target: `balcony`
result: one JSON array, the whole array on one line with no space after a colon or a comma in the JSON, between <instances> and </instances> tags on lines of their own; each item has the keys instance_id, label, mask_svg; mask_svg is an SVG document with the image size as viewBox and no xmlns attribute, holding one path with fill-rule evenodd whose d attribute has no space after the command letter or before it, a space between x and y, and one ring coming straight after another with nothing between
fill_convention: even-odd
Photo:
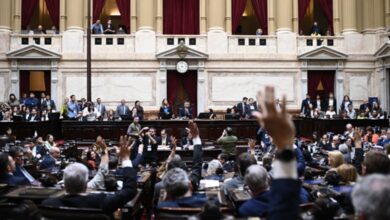
<instances>
[{"instance_id":1,"label":"balcony","mask_svg":"<svg viewBox=\"0 0 390 220\"><path fill-rule=\"evenodd\" d=\"M298 54L301 54L319 47L323 46L327 46L340 51L344 51L344 37L342 36L298 36L297 39L297 49Z\"/></svg>"},{"instance_id":2,"label":"balcony","mask_svg":"<svg viewBox=\"0 0 390 220\"><path fill-rule=\"evenodd\" d=\"M130 35L124 34L126 35L91 35L91 49L93 58L117 58L121 59L124 58L128 58L135 53L135 39L134 35ZM84 39L85 50L87 43L87 38L85 34Z\"/></svg>"},{"instance_id":3,"label":"balcony","mask_svg":"<svg viewBox=\"0 0 390 220\"><path fill-rule=\"evenodd\" d=\"M228 36L228 53L243 54L266 54L275 53L277 52L276 43L277 39L276 36L264 36L244 35L232 35Z\"/></svg>"},{"instance_id":4,"label":"balcony","mask_svg":"<svg viewBox=\"0 0 390 220\"><path fill-rule=\"evenodd\" d=\"M30 34L11 34L10 52L11 51L18 50L18 49L31 45L37 45L48 50L50 50L57 53L61 53L62 51L62 35L36 34L28 35Z\"/></svg>"},{"instance_id":5,"label":"balcony","mask_svg":"<svg viewBox=\"0 0 390 220\"><path fill-rule=\"evenodd\" d=\"M207 36L203 35L157 35L156 38L156 53L159 53L173 48L178 46L182 40L184 44L190 48L203 52L207 52Z\"/></svg>"}]
</instances>

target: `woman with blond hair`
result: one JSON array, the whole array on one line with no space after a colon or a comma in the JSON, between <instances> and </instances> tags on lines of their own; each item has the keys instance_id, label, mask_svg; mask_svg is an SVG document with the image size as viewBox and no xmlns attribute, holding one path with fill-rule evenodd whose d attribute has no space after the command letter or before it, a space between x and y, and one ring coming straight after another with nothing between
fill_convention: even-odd
<instances>
[{"instance_id":1,"label":"woman with blond hair","mask_svg":"<svg viewBox=\"0 0 390 220\"><path fill-rule=\"evenodd\" d=\"M344 159L343 154L339 151L330 151L328 154L328 165L332 168L336 168L343 164L344 164Z\"/></svg>"},{"instance_id":2,"label":"woman with blond hair","mask_svg":"<svg viewBox=\"0 0 390 220\"><path fill-rule=\"evenodd\" d=\"M336 172L340 175L340 178L343 183L347 185L349 185L355 182L356 182L357 176L357 171L355 167L353 165L349 164L343 164L336 168Z\"/></svg>"}]
</instances>

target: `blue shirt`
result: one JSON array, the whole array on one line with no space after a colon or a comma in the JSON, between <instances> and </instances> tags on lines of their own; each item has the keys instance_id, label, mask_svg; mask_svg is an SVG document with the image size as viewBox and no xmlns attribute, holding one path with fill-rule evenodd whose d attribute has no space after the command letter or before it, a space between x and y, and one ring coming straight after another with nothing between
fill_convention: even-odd
<instances>
[{"instance_id":1,"label":"blue shirt","mask_svg":"<svg viewBox=\"0 0 390 220\"><path fill-rule=\"evenodd\" d=\"M267 216L269 207L268 209L270 198L271 200L271 195L270 191L264 191L253 198L247 201L241 205L238 212L240 217L263 217Z\"/></svg>"},{"instance_id":2,"label":"blue shirt","mask_svg":"<svg viewBox=\"0 0 390 220\"><path fill-rule=\"evenodd\" d=\"M179 198L173 201L162 201L158 203L158 208L167 207L189 207L196 208L203 207L207 200L207 196L204 194L194 194L193 196L189 197L185 197Z\"/></svg>"},{"instance_id":3,"label":"blue shirt","mask_svg":"<svg viewBox=\"0 0 390 220\"><path fill-rule=\"evenodd\" d=\"M77 117L79 110L79 105L75 102L70 101L67 105L68 109L68 118L73 119Z\"/></svg>"}]
</instances>

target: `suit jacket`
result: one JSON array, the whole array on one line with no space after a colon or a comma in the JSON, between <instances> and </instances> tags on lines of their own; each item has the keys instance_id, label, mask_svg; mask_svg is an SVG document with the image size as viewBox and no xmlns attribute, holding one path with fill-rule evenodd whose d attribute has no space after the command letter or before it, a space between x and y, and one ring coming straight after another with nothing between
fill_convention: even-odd
<instances>
[{"instance_id":1,"label":"suit jacket","mask_svg":"<svg viewBox=\"0 0 390 220\"><path fill-rule=\"evenodd\" d=\"M100 104L96 104L95 108L96 108L99 113L100 111L100 115L103 116L104 116L106 112L106 108L105 105L102 104L98 105Z\"/></svg>"},{"instance_id":2,"label":"suit jacket","mask_svg":"<svg viewBox=\"0 0 390 220\"><path fill-rule=\"evenodd\" d=\"M15 176L7 173L8 174L4 174L0 175L0 183L7 184L10 186L31 185L30 184L30 182L25 178L19 176Z\"/></svg>"},{"instance_id":3,"label":"suit jacket","mask_svg":"<svg viewBox=\"0 0 390 220\"><path fill-rule=\"evenodd\" d=\"M306 115L306 116L310 114L310 111L309 104L311 104L311 100L307 99L304 99L301 104L301 113L305 113L303 114Z\"/></svg>"},{"instance_id":4,"label":"suit jacket","mask_svg":"<svg viewBox=\"0 0 390 220\"><path fill-rule=\"evenodd\" d=\"M46 155L45 155L39 167L40 170L46 169L50 169L55 167L56 166L56 162L54 158L49 154L48 154Z\"/></svg>"},{"instance_id":5,"label":"suit jacket","mask_svg":"<svg viewBox=\"0 0 390 220\"><path fill-rule=\"evenodd\" d=\"M47 199L42 202L42 205L49 206L59 207L63 206L67 207L86 208L91 208L100 209L109 214L120 208L129 201L136 195L137 191L137 181L136 183L137 175L137 171L134 168L128 167L123 168L125 176L124 175L123 189L114 193L116 194L108 194L102 193L98 194L76 195L65 195L60 197Z\"/></svg>"},{"instance_id":6,"label":"suit jacket","mask_svg":"<svg viewBox=\"0 0 390 220\"><path fill-rule=\"evenodd\" d=\"M104 27L104 34L115 34L115 28L111 23L109 27L107 23ZM105 31L107 30L112 30L110 31ZM114 32L111 32L112 31Z\"/></svg>"},{"instance_id":7,"label":"suit jacket","mask_svg":"<svg viewBox=\"0 0 390 220\"><path fill-rule=\"evenodd\" d=\"M130 110L128 106L126 105L122 106L124 105L118 105L116 110L116 114L117 116L126 115L130 115Z\"/></svg>"},{"instance_id":8,"label":"suit jacket","mask_svg":"<svg viewBox=\"0 0 390 220\"><path fill-rule=\"evenodd\" d=\"M263 192L251 199L242 204L239 208L239 216L242 217L266 217L268 213L269 206L269 202L271 199L271 193L270 191L267 191Z\"/></svg>"},{"instance_id":9,"label":"suit jacket","mask_svg":"<svg viewBox=\"0 0 390 220\"><path fill-rule=\"evenodd\" d=\"M273 220L288 219L300 219L299 212L299 206L300 182L295 179L273 179L271 187L271 197L269 205L269 214L267 219Z\"/></svg>"},{"instance_id":10,"label":"suit jacket","mask_svg":"<svg viewBox=\"0 0 390 220\"><path fill-rule=\"evenodd\" d=\"M162 119L171 119L172 117L172 111L170 106L164 108L162 107L160 107L159 113L159 117Z\"/></svg>"},{"instance_id":11,"label":"suit jacket","mask_svg":"<svg viewBox=\"0 0 390 220\"><path fill-rule=\"evenodd\" d=\"M325 112L326 110L325 105L325 101L321 99L320 100L320 105L317 104L317 99L316 99L312 101L314 109L319 108L320 110Z\"/></svg>"},{"instance_id":12,"label":"suit jacket","mask_svg":"<svg viewBox=\"0 0 390 220\"><path fill-rule=\"evenodd\" d=\"M16 165L15 168L16 168L14 173L12 174L16 177L24 178L25 180L25 182L26 180L29 184L30 182L23 172L22 171L20 166L18 165Z\"/></svg>"},{"instance_id":13,"label":"suit jacket","mask_svg":"<svg viewBox=\"0 0 390 220\"><path fill-rule=\"evenodd\" d=\"M31 115L29 115L27 120L30 121L40 121L40 117L37 115L34 116L30 114Z\"/></svg>"},{"instance_id":14,"label":"suit jacket","mask_svg":"<svg viewBox=\"0 0 390 220\"><path fill-rule=\"evenodd\" d=\"M56 110L56 106L54 101L53 100L49 100L49 103L46 101L43 102L41 106L41 110L46 110L48 106L50 106L52 110Z\"/></svg>"},{"instance_id":15,"label":"suit jacket","mask_svg":"<svg viewBox=\"0 0 390 220\"><path fill-rule=\"evenodd\" d=\"M184 107L181 107L179 110L179 116L180 118L187 117L187 118L192 119L193 118L191 106L189 109L188 107L188 112L186 111Z\"/></svg>"},{"instance_id":16,"label":"suit jacket","mask_svg":"<svg viewBox=\"0 0 390 220\"><path fill-rule=\"evenodd\" d=\"M237 104L238 113L239 113L241 117L245 117L246 113L247 115L246 109L247 111L247 104L245 104L241 102Z\"/></svg>"}]
</instances>

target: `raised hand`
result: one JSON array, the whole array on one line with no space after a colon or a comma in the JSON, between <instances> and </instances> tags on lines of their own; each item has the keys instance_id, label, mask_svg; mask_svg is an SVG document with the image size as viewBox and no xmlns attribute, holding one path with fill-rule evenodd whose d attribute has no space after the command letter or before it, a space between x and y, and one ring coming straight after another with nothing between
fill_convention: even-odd
<instances>
[{"instance_id":1,"label":"raised hand","mask_svg":"<svg viewBox=\"0 0 390 220\"><path fill-rule=\"evenodd\" d=\"M121 159L124 160L130 160L131 150L135 143L131 138L126 135L125 136L121 136L120 139L119 144L120 144L119 148L120 148L119 154Z\"/></svg>"},{"instance_id":2,"label":"raised hand","mask_svg":"<svg viewBox=\"0 0 390 220\"><path fill-rule=\"evenodd\" d=\"M295 127L291 118L286 110L286 98L284 95L282 102L281 110L277 110L274 100L275 100L275 93L273 87L267 86L264 93L259 91L257 95L257 102L260 104L258 109L262 109L262 113L258 112L254 112L253 115L255 116L259 123L267 132L273 139L273 141L279 150L288 149L292 149L294 141L295 131Z\"/></svg>"}]
</instances>

